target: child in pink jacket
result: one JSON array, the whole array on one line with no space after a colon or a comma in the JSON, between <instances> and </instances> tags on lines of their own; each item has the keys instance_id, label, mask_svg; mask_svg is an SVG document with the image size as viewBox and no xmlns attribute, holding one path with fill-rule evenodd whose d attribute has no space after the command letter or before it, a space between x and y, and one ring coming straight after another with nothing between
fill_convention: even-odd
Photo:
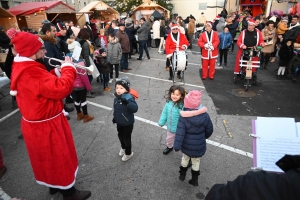
<instances>
[{"instance_id":1,"label":"child in pink jacket","mask_svg":"<svg viewBox=\"0 0 300 200\"><path fill-rule=\"evenodd\" d=\"M72 95L77 113L77 120L83 120L84 123L88 122L94 119L94 116L92 116L88 115L87 108L87 106L86 95L88 91L91 91L91 85L89 81L88 76L84 69L77 68L76 70L78 71L77 75L74 82L74 87ZM79 62L78 64L84 66L84 64L83 62ZM85 75L82 74L86 73L85 74ZM81 110L82 108L82 112Z\"/></svg>"}]
</instances>

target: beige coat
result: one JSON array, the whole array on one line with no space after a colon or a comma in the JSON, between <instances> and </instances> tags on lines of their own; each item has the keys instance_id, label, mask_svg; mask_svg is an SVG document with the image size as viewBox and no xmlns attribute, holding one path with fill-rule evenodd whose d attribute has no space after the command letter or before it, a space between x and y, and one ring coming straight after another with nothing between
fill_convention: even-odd
<instances>
[{"instance_id":1,"label":"beige coat","mask_svg":"<svg viewBox=\"0 0 300 200\"><path fill-rule=\"evenodd\" d=\"M205 15L203 14L202 14L199 19L199 23L201 23L205 25L207 20L206 19Z\"/></svg>"},{"instance_id":2,"label":"beige coat","mask_svg":"<svg viewBox=\"0 0 300 200\"><path fill-rule=\"evenodd\" d=\"M277 39L277 34L278 36L277 31L275 27L271 32L266 26L262 31L263 38L265 42L268 40L269 36L273 36L273 44L269 45L266 46L262 48L262 52L265 53L270 53L274 52L274 47L276 43Z\"/></svg>"}]
</instances>

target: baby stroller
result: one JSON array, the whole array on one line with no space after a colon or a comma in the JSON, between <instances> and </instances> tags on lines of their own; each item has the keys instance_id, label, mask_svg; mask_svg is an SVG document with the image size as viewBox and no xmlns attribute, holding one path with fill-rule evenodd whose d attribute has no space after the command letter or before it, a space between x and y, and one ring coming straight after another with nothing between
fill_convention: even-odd
<instances>
[{"instance_id":1,"label":"baby stroller","mask_svg":"<svg viewBox=\"0 0 300 200\"><path fill-rule=\"evenodd\" d=\"M173 76L172 77L173 84L175 84L176 83L175 78L176 73L180 71L181 81L182 85L186 84L185 83L184 78L184 72L187 68L188 59L187 54L187 52L183 50L181 51L177 49L173 52L171 64Z\"/></svg>"},{"instance_id":2,"label":"baby stroller","mask_svg":"<svg viewBox=\"0 0 300 200\"><path fill-rule=\"evenodd\" d=\"M258 69L260 66L260 55L261 47L259 46L257 47L249 47L243 50L242 57L241 55L240 62L240 74L236 74L233 79L235 84L237 81L238 80L244 80L244 83L245 89L247 92L250 86L251 88L251 85L256 85L257 81L257 67ZM255 68L256 68L256 69L252 69Z\"/></svg>"}]
</instances>

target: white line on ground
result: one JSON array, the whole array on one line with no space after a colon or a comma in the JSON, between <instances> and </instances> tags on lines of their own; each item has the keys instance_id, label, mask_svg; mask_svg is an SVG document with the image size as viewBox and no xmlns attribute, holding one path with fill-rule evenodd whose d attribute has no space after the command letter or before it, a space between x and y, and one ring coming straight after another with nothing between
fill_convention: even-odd
<instances>
[{"instance_id":1,"label":"white line on ground","mask_svg":"<svg viewBox=\"0 0 300 200\"><path fill-rule=\"evenodd\" d=\"M157 80L168 82L173 82L170 80L162 79L154 77L147 76L143 75L141 75L130 73L118 72L121 73L131 75L140 77L152 79ZM205 89L205 88L204 86L200 86L191 84L185 83L185 85L195 87L201 88ZM179 81L178 83L180 83Z\"/></svg>"},{"instance_id":2,"label":"white line on ground","mask_svg":"<svg viewBox=\"0 0 300 200\"><path fill-rule=\"evenodd\" d=\"M231 147L227 145L226 145L216 142L207 139L206 141L207 143L220 148L236 153L250 158L253 158L253 154L242 150ZM157 122L154 122L150 120L145 119L141 117L135 116L135 119L145 123L159 127L160 127ZM112 109L112 108L101 105L100 104L89 101L86 102L97 107L111 111ZM165 126L160 128L167 129L167 127Z\"/></svg>"},{"instance_id":3,"label":"white line on ground","mask_svg":"<svg viewBox=\"0 0 300 200\"><path fill-rule=\"evenodd\" d=\"M19 111L19 108L15 110L8 114L2 118L1 117L0 122L4 121L6 119L14 114Z\"/></svg>"},{"instance_id":4,"label":"white line on ground","mask_svg":"<svg viewBox=\"0 0 300 200\"><path fill-rule=\"evenodd\" d=\"M188 61L188 66L187 67L190 65L201 66L199 68L201 69L202 68L202 64L193 63L189 63ZM166 62L166 60L157 58L150 57L152 58L149 60L156 60ZM223 67L221 67L215 66L215 69L223 69ZM136 56L132 56L132 58L138 58Z\"/></svg>"}]
</instances>

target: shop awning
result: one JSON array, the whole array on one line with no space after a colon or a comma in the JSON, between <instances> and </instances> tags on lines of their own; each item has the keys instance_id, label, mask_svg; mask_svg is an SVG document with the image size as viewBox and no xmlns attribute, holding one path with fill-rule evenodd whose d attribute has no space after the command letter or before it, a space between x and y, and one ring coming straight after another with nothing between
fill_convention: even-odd
<instances>
[{"instance_id":1,"label":"shop awning","mask_svg":"<svg viewBox=\"0 0 300 200\"><path fill-rule=\"evenodd\" d=\"M10 8L8 11L14 15L26 15L34 13L40 11L44 11L55 7L59 5L59 4L63 4L65 6L71 9L73 11L75 11L75 9L69 6L61 1L49 1L45 2L33 2L23 3L17 6ZM66 13L70 13L69 9L68 8L68 12L66 9ZM65 12L60 12L63 13Z\"/></svg>"},{"instance_id":2,"label":"shop awning","mask_svg":"<svg viewBox=\"0 0 300 200\"><path fill-rule=\"evenodd\" d=\"M240 6L261 6L263 4L240 4Z\"/></svg>"},{"instance_id":3,"label":"shop awning","mask_svg":"<svg viewBox=\"0 0 300 200\"><path fill-rule=\"evenodd\" d=\"M14 17L14 15L6 10L4 8L0 7L0 17Z\"/></svg>"},{"instance_id":4,"label":"shop awning","mask_svg":"<svg viewBox=\"0 0 300 200\"><path fill-rule=\"evenodd\" d=\"M91 2L79 11L79 13L89 13L94 11L95 10L105 11L108 15L111 14L119 14L119 12L113 9L113 8L101 1L93 1Z\"/></svg>"}]
</instances>

